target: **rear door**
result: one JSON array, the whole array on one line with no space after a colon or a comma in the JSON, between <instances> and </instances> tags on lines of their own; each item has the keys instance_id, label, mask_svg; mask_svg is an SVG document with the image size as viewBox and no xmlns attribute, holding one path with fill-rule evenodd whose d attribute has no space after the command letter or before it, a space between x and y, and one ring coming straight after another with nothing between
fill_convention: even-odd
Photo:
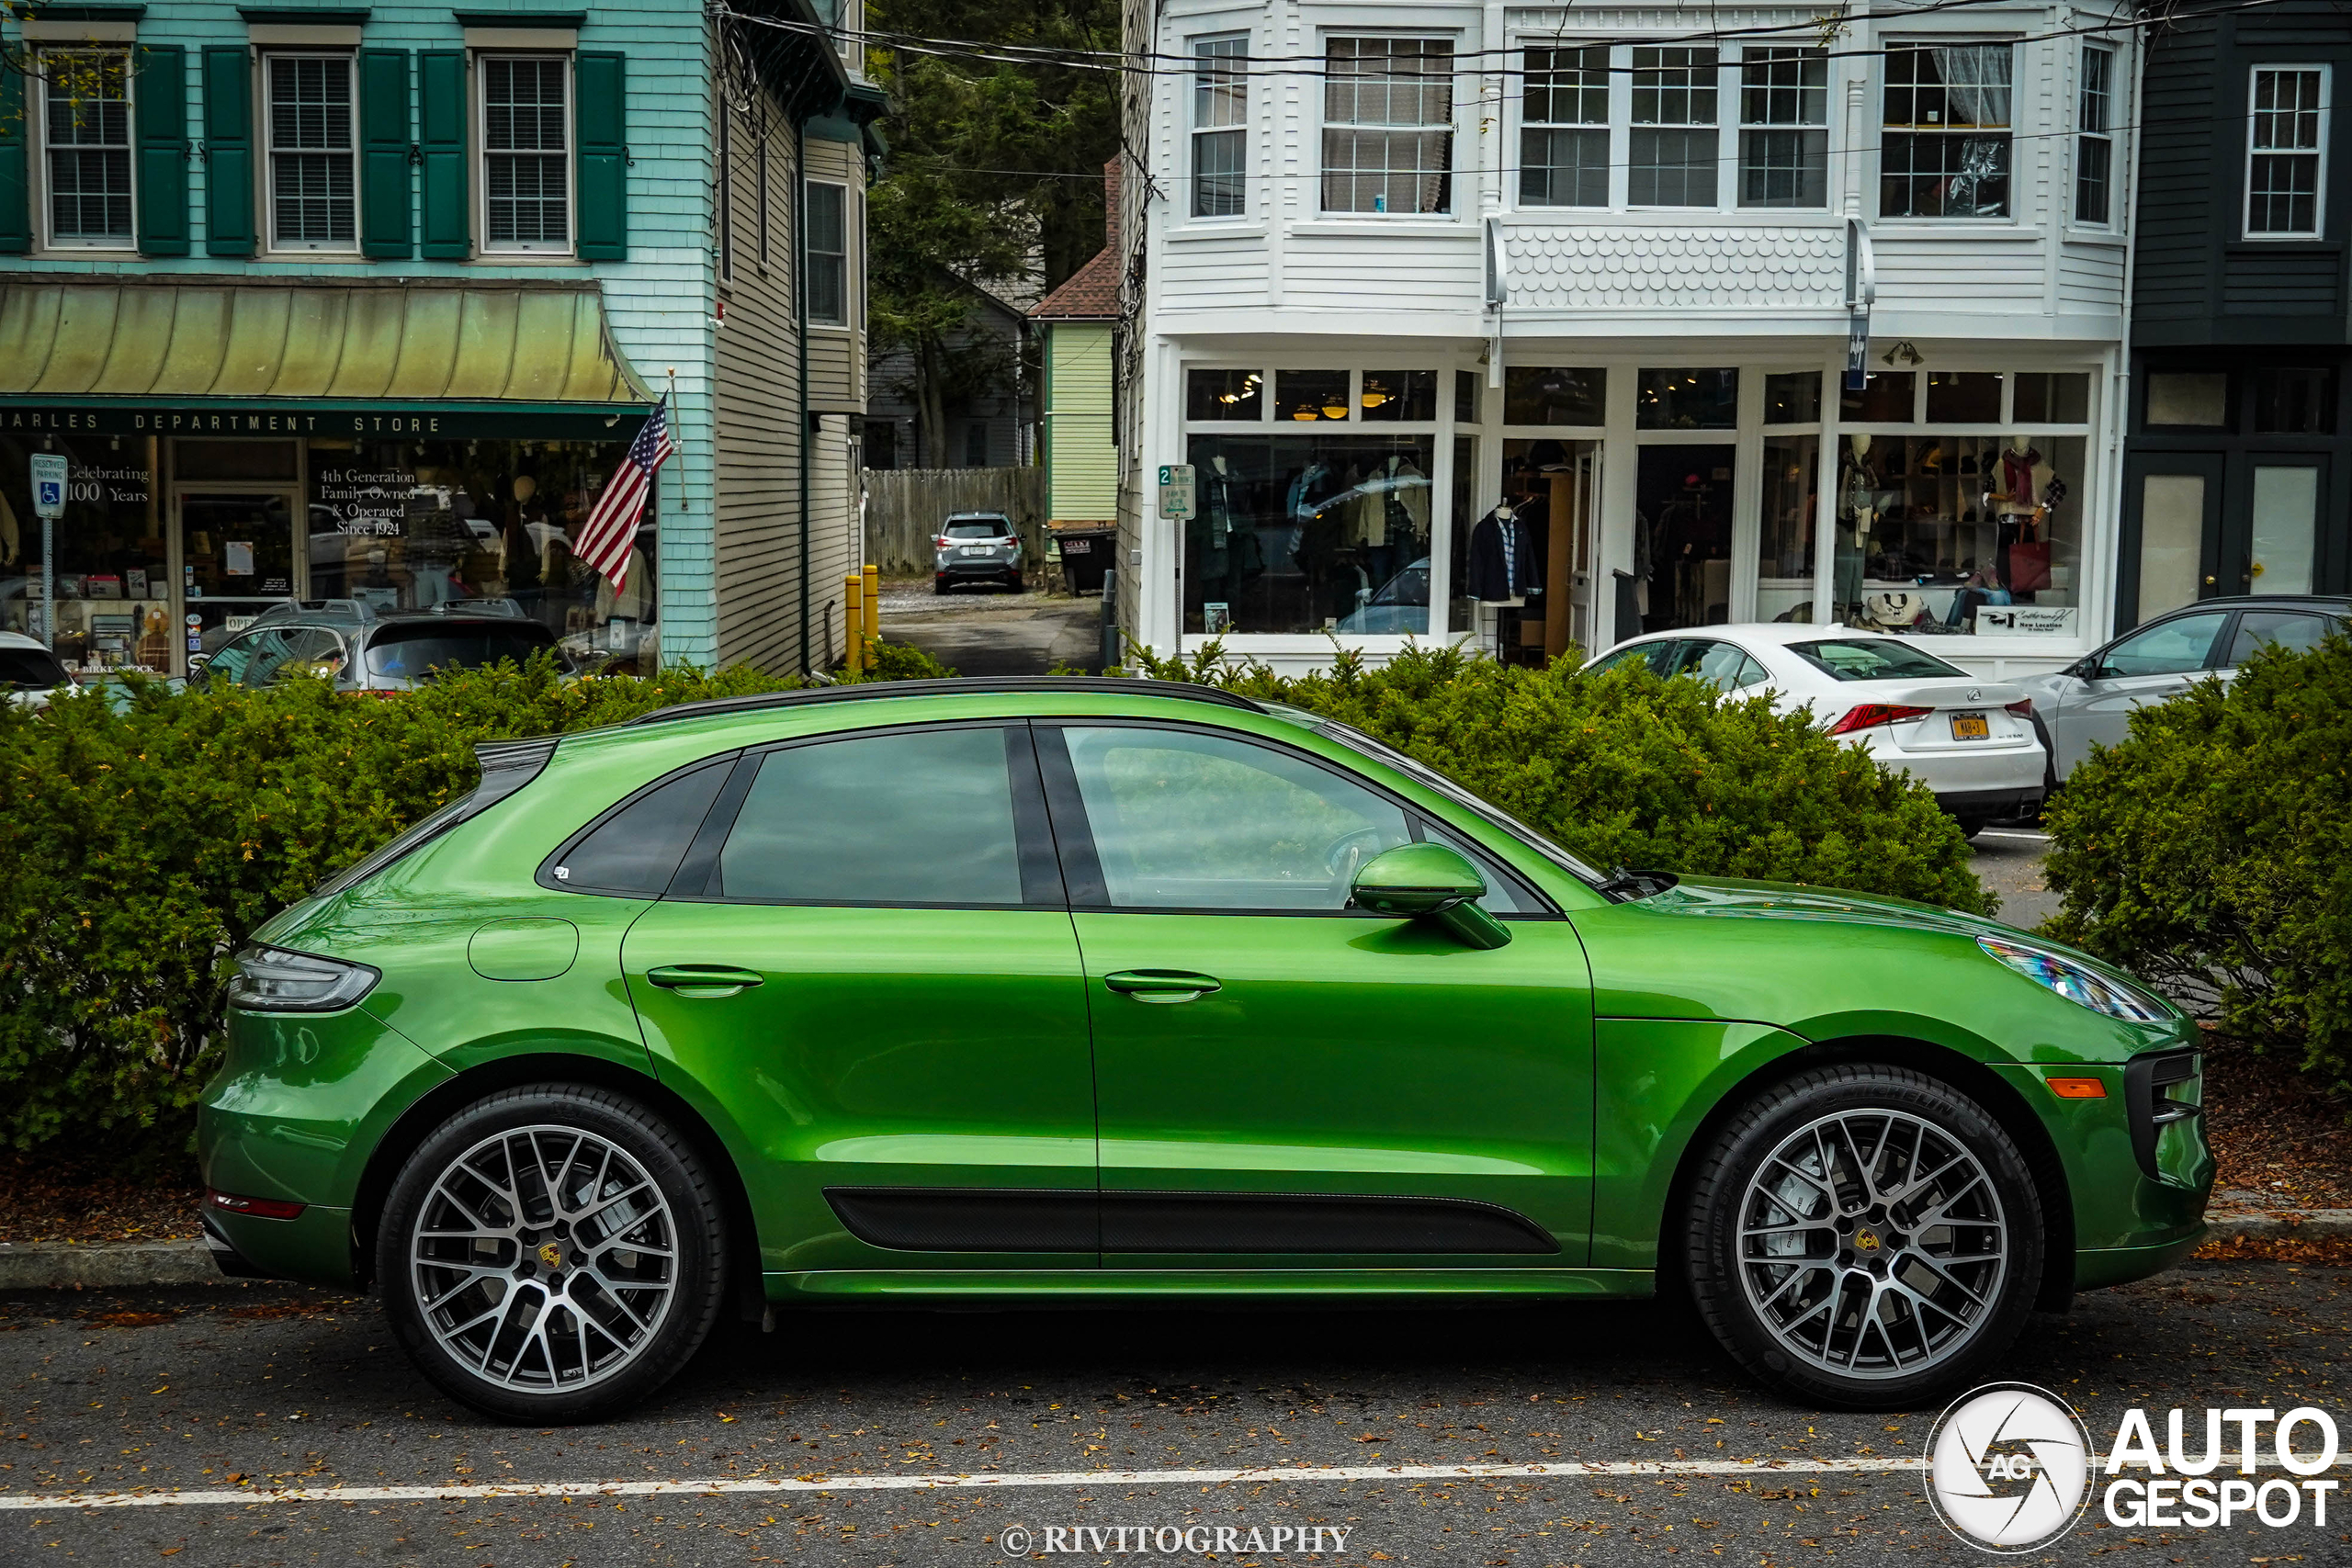
<instances>
[{"instance_id":1,"label":"rear door","mask_svg":"<svg viewBox=\"0 0 2352 1568\"><path fill-rule=\"evenodd\" d=\"M2293 652L2307 651L2319 646L2336 622L2320 614L2291 610L2249 609L2239 612L2221 660L2221 672L2226 681L2252 653L2266 646L2277 646Z\"/></svg>"},{"instance_id":2,"label":"rear door","mask_svg":"<svg viewBox=\"0 0 2352 1568\"><path fill-rule=\"evenodd\" d=\"M664 898L630 929L624 949L625 977L659 1067L748 1148L767 1270L1095 1265L1094 1083L1079 953L1055 862L1027 725L994 722L896 728L820 738L748 753L736 767Z\"/></svg>"}]
</instances>

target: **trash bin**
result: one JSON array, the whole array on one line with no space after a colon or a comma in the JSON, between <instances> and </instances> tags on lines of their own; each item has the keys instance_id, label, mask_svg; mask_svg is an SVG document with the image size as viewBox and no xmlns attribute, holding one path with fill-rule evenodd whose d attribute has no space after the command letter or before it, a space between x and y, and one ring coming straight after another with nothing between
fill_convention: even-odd
<instances>
[{"instance_id":1,"label":"trash bin","mask_svg":"<svg viewBox=\"0 0 2352 1568\"><path fill-rule=\"evenodd\" d=\"M1113 564L1116 543L1116 528L1056 530L1054 536L1058 545L1067 585L1073 595L1101 592L1105 570Z\"/></svg>"}]
</instances>

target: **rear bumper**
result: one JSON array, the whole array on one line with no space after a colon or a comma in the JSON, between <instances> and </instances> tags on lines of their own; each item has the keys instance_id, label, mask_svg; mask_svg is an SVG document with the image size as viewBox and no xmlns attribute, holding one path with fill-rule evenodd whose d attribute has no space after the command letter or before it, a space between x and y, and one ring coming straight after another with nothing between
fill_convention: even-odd
<instances>
[{"instance_id":1,"label":"rear bumper","mask_svg":"<svg viewBox=\"0 0 2352 1568\"><path fill-rule=\"evenodd\" d=\"M969 576L997 578L1012 575L1021 570L1019 559L956 559L935 565L935 576L951 578Z\"/></svg>"},{"instance_id":2,"label":"rear bumper","mask_svg":"<svg viewBox=\"0 0 2352 1568\"><path fill-rule=\"evenodd\" d=\"M2028 789L2010 788L1936 792L1937 803L1946 813L1958 817L2002 817L2025 814L2039 805L2044 793L2039 782Z\"/></svg>"}]
</instances>

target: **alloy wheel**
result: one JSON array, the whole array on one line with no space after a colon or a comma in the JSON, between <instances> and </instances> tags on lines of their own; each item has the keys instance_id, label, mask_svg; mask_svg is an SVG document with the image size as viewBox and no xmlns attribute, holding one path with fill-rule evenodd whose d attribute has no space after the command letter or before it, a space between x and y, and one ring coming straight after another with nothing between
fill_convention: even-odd
<instances>
[{"instance_id":1,"label":"alloy wheel","mask_svg":"<svg viewBox=\"0 0 2352 1568\"><path fill-rule=\"evenodd\" d=\"M1951 1134L1918 1115L1886 1110L1853 1110L1818 1118L1790 1134L1765 1158L1747 1185L1739 1208L1737 1269L1749 1307L1786 1352L1817 1368L1849 1378L1883 1379L1911 1375L1958 1357L1993 1314L2009 1268L2009 1232L1996 1187L1984 1163Z\"/></svg>"},{"instance_id":2,"label":"alloy wheel","mask_svg":"<svg viewBox=\"0 0 2352 1568\"><path fill-rule=\"evenodd\" d=\"M408 1248L413 1290L425 1326L448 1358L491 1385L525 1393L564 1393L605 1381L635 1363L654 1341L678 1294L678 1238L670 1203L645 1168L617 1145L579 1128L537 1124L503 1131L479 1142L446 1165L419 1209Z\"/></svg>"}]
</instances>

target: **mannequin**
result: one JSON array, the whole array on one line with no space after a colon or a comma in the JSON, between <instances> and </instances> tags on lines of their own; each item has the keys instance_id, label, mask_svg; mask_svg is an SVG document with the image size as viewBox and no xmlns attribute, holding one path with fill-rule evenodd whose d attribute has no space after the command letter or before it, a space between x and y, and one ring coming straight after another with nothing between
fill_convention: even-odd
<instances>
[{"instance_id":1,"label":"mannequin","mask_svg":"<svg viewBox=\"0 0 2352 1568\"><path fill-rule=\"evenodd\" d=\"M1514 604L1541 590L1537 575L1538 554L1533 544L1533 530L1521 515L1516 497L1507 496L1473 527L1469 547L1468 588L1471 597L1487 604Z\"/></svg>"},{"instance_id":2,"label":"mannequin","mask_svg":"<svg viewBox=\"0 0 2352 1568\"><path fill-rule=\"evenodd\" d=\"M2029 592L2050 586L2051 545L2043 531L2052 507L2064 500L2067 487L2025 434L2012 434L1997 459L1998 491L1986 492L1985 503L1997 518L1996 561L1999 580L2015 592Z\"/></svg>"}]
</instances>

